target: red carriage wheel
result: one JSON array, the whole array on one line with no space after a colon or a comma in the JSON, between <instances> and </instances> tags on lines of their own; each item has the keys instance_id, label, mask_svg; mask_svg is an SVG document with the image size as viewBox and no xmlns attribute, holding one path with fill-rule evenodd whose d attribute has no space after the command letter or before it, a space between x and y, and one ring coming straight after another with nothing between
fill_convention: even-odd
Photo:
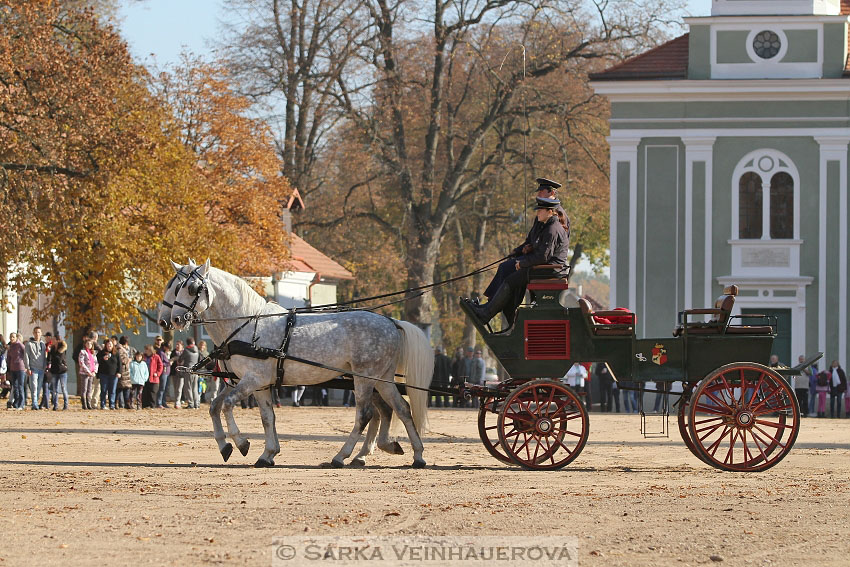
<instances>
[{"instance_id":1,"label":"red carriage wheel","mask_svg":"<svg viewBox=\"0 0 850 567\"><path fill-rule=\"evenodd\" d=\"M706 462L719 469L733 471L762 471L774 466L790 452L799 432L800 416L798 404L795 394L786 381L772 369L756 363L732 363L715 370L698 385L693 394L688 412L688 429L695 446Z\"/></svg>"},{"instance_id":2,"label":"red carriage wheel","mask_svg":"<svg viewBox=\"0 0 850 567\"><path fill-rule=\"evenodd\" d=\"M501 449L498 431L498 400L491 398L487 398L481 401L478 417L478 426L479 436L485 448L493 457L502 462L509 464L513 464L513 462Z\"/></svg>"},{"instance_id":3,"label":"red carriage wheel","mask_svg":"<svg viewBox=\"0 0 850 567\"><path fill-rule=\"evenodd\" d=\"M552 470L562 468L574 460L585 446L589 431L589 421L587 412L579 397L573 389L557 381L542 379L528 382L514 390L504 401L498 416L497 427L502 449L514 463L531 470Z\"/></svg>"},{"instance_id":4,"label":"red carriage wheel","mask_svg":"<svg viewBox=\"0 0 850 567\"><path fill-rule=\"evenodd\" d=\"M683 392L679 400L678 421L679 431L682 439L691 453L705 463L710 464L697 449L692 439L688 428L690 401L693 389L693 385L689 384L683 384Z\"/></svg>"}]
</instances>

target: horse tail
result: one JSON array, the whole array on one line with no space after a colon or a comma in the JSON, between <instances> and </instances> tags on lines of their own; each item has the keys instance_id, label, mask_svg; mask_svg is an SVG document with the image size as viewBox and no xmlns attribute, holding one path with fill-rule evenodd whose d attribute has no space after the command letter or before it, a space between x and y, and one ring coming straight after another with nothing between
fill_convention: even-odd
<instances>
[{"instance_id":1,"label":"horse tail","mask_svg":"<svg viewBox=\"0 0 850 567\"><path fill-rule=\"evenodd\" d=\"M434 367L434 354L428 338L422 330L413 324L405 321L394 320L396 325L401 329L403 337L402 349L398 365L398 371L405 376L405 383L416 388L429 388L432 379ZM427 411L429 393L421 389L408 388L407 393L410 403L412 418L417 431L421 434L428 428Z\"/></svg>"}]
</instances>

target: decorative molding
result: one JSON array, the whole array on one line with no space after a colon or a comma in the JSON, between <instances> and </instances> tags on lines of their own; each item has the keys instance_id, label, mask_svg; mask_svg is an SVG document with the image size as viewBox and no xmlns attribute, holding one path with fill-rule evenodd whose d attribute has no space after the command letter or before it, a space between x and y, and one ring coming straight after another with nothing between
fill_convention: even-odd
<instances>
[{"instance_id":1,"label":"decorative molding","mask_svg":"<svg viewBox=\"0 0 850 567\"><path fill-rule=\"evenodd\" d=\"M850 79L792 78L780 81L773 79L743 79L677 80L591 81L590 85L599 94L604 94L613 102L667 101L676 102L715 100L735 102L748 100L765 101L798 101L850 100Z\"/></svg>"}]
</instances>

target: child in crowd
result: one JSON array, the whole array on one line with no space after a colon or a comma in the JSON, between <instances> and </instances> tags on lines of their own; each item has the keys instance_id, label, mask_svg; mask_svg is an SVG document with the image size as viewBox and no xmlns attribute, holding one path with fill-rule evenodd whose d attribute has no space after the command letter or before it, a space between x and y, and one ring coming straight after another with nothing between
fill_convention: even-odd
<instances>
[{"instance_id":1,"label":"child in crowd","mask_svg":"<svg viewBox=\"0 0 850 567\"><path fill-rule=\"evenodd\" d=\"M134 356L134 360L130 362L130 379L132 386L132 398L135 409L139 410L142 406L142 390L149 377L149 373L148 366L141 351L137 351ZM128 402L128 410L130 406Z\"/></svg>"}]
</instances>

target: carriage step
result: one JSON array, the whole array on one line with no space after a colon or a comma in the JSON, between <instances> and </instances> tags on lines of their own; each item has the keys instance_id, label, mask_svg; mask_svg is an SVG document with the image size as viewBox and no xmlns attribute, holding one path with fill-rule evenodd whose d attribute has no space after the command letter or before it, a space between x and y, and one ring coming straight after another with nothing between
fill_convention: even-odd
<instances>
[{"instance_id":1,"label":"carriage step","mask_svg":"<svg viewBox=\"0 0 850 567\"><path fill-rule=\"evenodd\" d=\"M647 413L640 410L640 431L644 438L669 438L669 411Z\"/></svg>"}]
</instances>

